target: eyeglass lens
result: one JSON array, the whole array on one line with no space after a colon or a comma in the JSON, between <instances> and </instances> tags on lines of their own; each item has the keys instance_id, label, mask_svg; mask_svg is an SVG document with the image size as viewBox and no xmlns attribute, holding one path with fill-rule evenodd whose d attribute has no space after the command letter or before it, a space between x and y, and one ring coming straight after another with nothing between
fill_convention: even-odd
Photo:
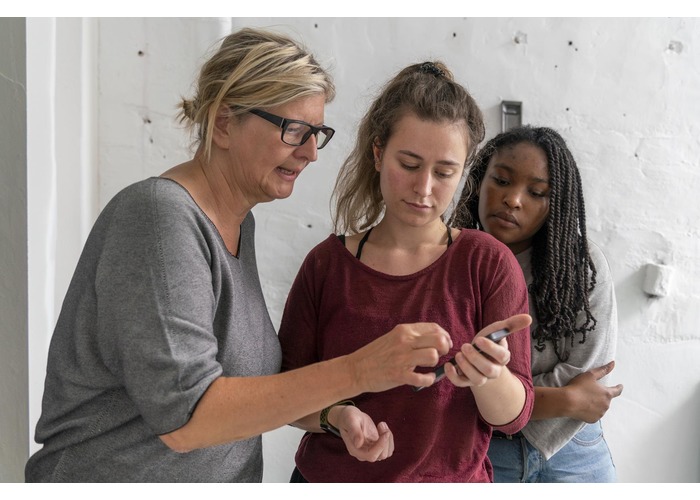
<instances>
[{"instance_id":1,"label":"eyeglass lens","mask_svg":"<svg viewBox=\"0 0 700 500\"><path fill-rule=\"evenodd\" d=\"M308 124L291 121L286 123L286 125L283 131L282 140L289 145L298 146L304 144L310 137L314 131ZM333 134L332 129L326 128L317 129L316 135L317 149L322 149L328 142Z\"/></svg>"}]
</instances>

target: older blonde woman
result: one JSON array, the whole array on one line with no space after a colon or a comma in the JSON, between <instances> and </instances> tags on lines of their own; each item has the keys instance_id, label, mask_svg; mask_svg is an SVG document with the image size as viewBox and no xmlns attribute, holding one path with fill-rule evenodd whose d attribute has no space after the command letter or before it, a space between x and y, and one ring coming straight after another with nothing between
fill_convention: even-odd
<instances>
[{"instance_id":1,"label":"older blonde woman","mask_svg":"<svg viewBox=\"0 0 700 500\"><path fill-rule=\"evenodd\" d=\"M452 345L448 334L436 324L398 325L375 342L345 356L279 375L281 350L263 298L255 261L253 206L291 195L296 179L333 136L334 130L324 124L324 107L335 95L331 78L305 49L289 38L262 30L244 29L225 38L218 51L203 65L195 98L182 102L182 118L197 130L199 145L193 158L155 178L146 179L122 190L102 211L88 239L66 297L51 343L42 412L35 437L44 448L31 457L26 467L26 481L184 481L189 482L260 481L262 477L261 434L358 393L385 390L402 384L429 385L435 376L413 372L416 366L434 366Z\"/></svg>"}]
</instances>

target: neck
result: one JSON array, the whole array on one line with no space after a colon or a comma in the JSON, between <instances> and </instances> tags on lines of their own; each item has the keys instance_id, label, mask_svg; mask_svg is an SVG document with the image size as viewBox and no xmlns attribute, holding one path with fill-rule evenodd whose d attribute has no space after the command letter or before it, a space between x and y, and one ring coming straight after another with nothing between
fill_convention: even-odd
<instances>
[{"instance_id":1,"label":"neck","mask_svg":"<svg viewBox=\"0 0 700 500\"><path fill-rule=\"evenodd\" d=\"M385 217L373 230L373 239L376 244L381 246L406 249L407 250L416 250L422 247L431 246L440 246L447 245L448 240L447 235L447 227L443 221L438 219L428 225L418 227L401 224L394 224L389 218Z\"/></svg>"},{"instance_id":2,"label":"neck","mask_svg":"<svg viewBox=\"0 0 700 500\"><path fill-rule=\"evenodd\" d=\"M254 205L248 202L235 185L228 180L214 160L207 162L199 150L193 159L168 170L162 176L175 180L188 190L195 201L208 217L219 227L218 221L226 221L226 225L239 226Z\"/></svg>"},{"instance_id":3,"label":"neck","mask_svg":"<svg viewBox=\"0 0 700 500\"><path fill-rule=\"evenodd\" d=\"M214 225L220 234L230 252L236 255L240 233L240 226L252 207L231 183L227 181L221 170L210 162L206 162L197 154L194 159L174 167L162 174L162 177L167 177L181 184L190 194L196 203Z\"/></svg>"}]
</instances>

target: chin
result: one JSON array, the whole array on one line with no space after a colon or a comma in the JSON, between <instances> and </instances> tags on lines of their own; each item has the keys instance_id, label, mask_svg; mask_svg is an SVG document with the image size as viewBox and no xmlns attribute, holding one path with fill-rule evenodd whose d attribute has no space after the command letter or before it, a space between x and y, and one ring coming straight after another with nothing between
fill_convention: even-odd
<instances>
[{"instance_id":1,"label":"chin","mask_svg":"<svg viewBox=\"0 0 700 500\"><path fill-rule=\"evenodd\" d=\"M277 192L272 195L271 200L280 200L288 198L292 195L293 191L291 189L287 191L281 191Z\"/></svg>"}]
</instances>

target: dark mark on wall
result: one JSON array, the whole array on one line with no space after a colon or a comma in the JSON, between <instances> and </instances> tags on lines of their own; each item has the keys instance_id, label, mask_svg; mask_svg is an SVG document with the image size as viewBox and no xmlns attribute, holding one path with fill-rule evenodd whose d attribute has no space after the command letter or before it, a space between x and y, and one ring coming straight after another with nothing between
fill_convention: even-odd
<instances>
[{"instance_id":1,"label":"dark mark on wall","mask_svg":"<svg viewBox=\"0 0 700 500\"><path fill-rule=\"evenodd\" d=\"M683 50L683 45L681 42L677 41L670 41L667 48L669 50L680 54Z\"/></svg>"},{"instance_id":2,"label":"dark mark on wall","mask_svg":"<svg viewBox=\"0 0 700 500\"><path fill-rule=\"evenodd\" d=\"M515 34L514 40L513 38L515 44L527 44L527 34L519 31Z\"/></svg>"}]
</instances>

